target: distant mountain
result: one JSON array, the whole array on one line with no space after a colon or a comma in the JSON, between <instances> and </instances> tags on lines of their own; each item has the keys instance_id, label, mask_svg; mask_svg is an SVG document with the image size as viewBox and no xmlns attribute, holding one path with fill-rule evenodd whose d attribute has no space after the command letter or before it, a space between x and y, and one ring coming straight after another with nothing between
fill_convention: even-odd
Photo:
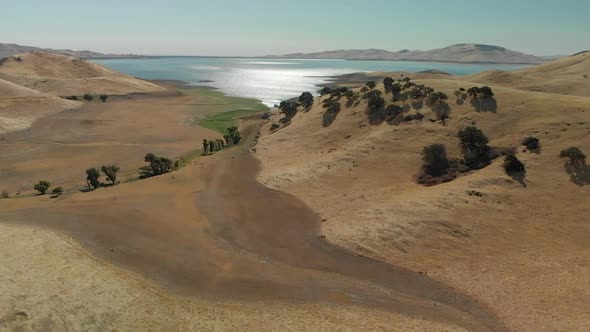
<instances>
[{"instance_id":1,"label":"distant mountain","mask_svg":"<svg viewBox=\"0 0 590 332\"><path fill-rule=\"evenodd\" d=\"M19 54L34 52L44 52L54 54L63 55L67 55L82 59L99 58L120 58L137 57L137 55L129 55L107 54L100 53L86 50L78 51L71 50L67 49L61 50L57 49L48 49L30 46L26 46L15 44L10 44L0 43L0 59L3 58L13 56Z\"/></svg>"},{"instance_id":2,"label":"distant mountain","mask_svg":"<svg viewBox=\"0 0 590 332\"><path fill-rule=\"evenodd\" d=\"M398 52L394 52L381 49L374 49L362 50L356 49L331 51L312 53L299 53L275 56L266 56L269 58L289 58L312 59L334 59L357 60L394 60L417 61L432 61L466 63L502 63L525 64L539 64L545 62L546 59L496 46L477 44L455 44L447 47L425 51L411 50L404 49Z\"/></svg>"}]
</instances>

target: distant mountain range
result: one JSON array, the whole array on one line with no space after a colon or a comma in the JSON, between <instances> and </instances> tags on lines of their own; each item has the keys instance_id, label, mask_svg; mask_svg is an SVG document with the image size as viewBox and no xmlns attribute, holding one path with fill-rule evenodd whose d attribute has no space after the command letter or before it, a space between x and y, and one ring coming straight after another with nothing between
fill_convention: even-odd
<instances>
[{"instance_id":1,"label":"distant mountain range","mask_svg":"<svg viewBox=\"0 0 590 332\"><path fill-rule=\"evenodd\" d=\"M0 43L0 59L3 58L13 56L19 54L34 52L44 52L53 54L66 55L72 56L78 58L84 59L97 58L128 58L139 57L136 55L105 54L86 50L77 51L66 49L59 50L61 49L42 48L30 46L25 46L13 44Z\"/></svg>"},{"instance_id":2,"label":"distant mountain range","mask_svg":"<svg viewBox=\"0 0 590 332\"><path fill-rule=\"evenodd\" d=\"M424 51L406 49L396 52L379 49L370 49L364 50L358 49L340 50L311 53L298 53L282 55L268 55L263 57L283 59L287 58L306 59L334 59L357 60L392 60L415 61L431 61L465 63L496 63L519 64L539 64L558 57L541 57L522 53L497 46L477 44L457 44L448 47ZM86 50L78 51L66 49L53 49L0 43L0 59L18 54L33 52L45 52L55 54L72 56L84 59L117 58L131 58L158 57L130 54L125 55L117 54L105 54Z\"/></svg>"},{"instance_id":3,"label":"distant mountain range","mask_svg":"<svg viewBox=\"0 0 590 332\"><path fill-rule=\"evenodd\" d=\"M456 44L444 48L434 49L426 51L412 50L403 50L396 52L389 51L381 49L369 49L365 50L355 49L330 51L313 53L300 53L281 55L274 55L264 56L268 58L324 59L367 60L393 60L455 62L460 63L500 63L523 64L539 64L548 60L541 57L526 54L497 46L477 44Z\"/></svg>"}]
</instances>

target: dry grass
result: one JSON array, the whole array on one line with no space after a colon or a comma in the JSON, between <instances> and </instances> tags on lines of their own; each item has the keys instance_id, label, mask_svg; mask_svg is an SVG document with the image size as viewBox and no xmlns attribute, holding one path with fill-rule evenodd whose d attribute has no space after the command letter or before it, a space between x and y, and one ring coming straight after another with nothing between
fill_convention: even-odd
<instances>
[{"instance_id":1,"label":"dry grass","mask_svg":"<svg viewBox=\"0 0 590 332\"><path fill-rule=\"evenodd\" d=\"M274 133L269 133L270 122L277 121L278 115L263 126L257 154L264 167L258 179L269 186L295 195L322 215L322 230L328 240L358 253L427 273L480 299L516 330L552 331L557 330L575 330L590 323L585 307L590 303L590 294L585 286L589 281L590 264L583 259L590 251L590 247L584 238L590 235L590 229L583 217L590 212L588 201L590 186L579 186L571 182L559 157L559 150L576 145L590 152L590 98L532 92L494 85L498 106L498 113L478 113L469 105L452 105L451 119L446 127L427 121L433 115L427 110L422 111L427 117L424 121L394 126L387 125L371 126L367 122L363 104L351 109L343 109L330 127L322 128L320 102L308 113L299 113L289 126ZM413 183L412 178L420 169L420 152L424 146L434 143L445 143L450 157L459 157L456 134L459 129L474 123L488 135L492 146L517 147L518 156L527 166L526 189L504 174L500 158L485 169L439 186L426 188ZM462 81L469 78L452 77L445 79L420 79L416 81L443 91L449 95L458 87L469 88L477 83ZM530 135L540 137L542 146L541 154L522 153L521 140ZM473 197L466 193L472 190L482 192L484 197ZM581 91L590 85L575 81Z\"/></svg>"}]
</instances>

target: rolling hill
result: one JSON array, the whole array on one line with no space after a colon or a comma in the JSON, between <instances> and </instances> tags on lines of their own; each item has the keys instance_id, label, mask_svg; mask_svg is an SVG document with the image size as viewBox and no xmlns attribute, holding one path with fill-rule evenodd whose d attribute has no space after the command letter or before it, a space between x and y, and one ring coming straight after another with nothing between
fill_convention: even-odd
<instances>
[{"instance_id":1,"label":"rolling hill","mask_svg":"<svg viewBox=\"0 0 590 332\"><path fill-rule=\"evenodd\" d=\"M393 52L381 49L358 50L358 49L329 51L314 53L299 53L276 56L267 56L273 58L325 59L368 60L393 60L416 61L434 61L447 62L470 63L503 63L526 64L539 64L545 62L546 59L496 46L477 44L455 44L447 47L425 51L409 50L404 50L397 52Z\"/></svg>"},{"instance_id":2,"label":"rolling hill","mask_svg":"<svg viewBox=\"0 0 590 332\"><path fill-rule=\"evenodd\" d=\"M330 126L322 126L326 112L321 103L330 96L319 97L308 111L300 110L285 127L273 127L284 116L276 110L263 126L255 153L263 166L257 180L271 188L292 194L319 213L323 221L321 231L327 240L360 255L402 266L431 276L476 297L499 316L513 331L554 330L575 330L590 323L579 304L590 296L589 291L583 291L590 265L586 258L590 248L586 240L590 230L583 216L589 213L590 177L573 178L566 171L559 151L575 145L587 153L590 149L590 97L559 94L553 84L566 84L568 76L580 78L570 84L580 91L590 86L590 80L582 81L588 55L581 54L518 72L522 82L532 82L550 93L529 91L511 86L521 86L510 77L491 84L498 107L496 112L478 112L468 103L457 105L452 95L456 89L473 87L475 77L459 77L417 78L413 80L450 96L451 117L444 126L434 121L434 113L425 106L420 111L425 120L405 122L398 125L370 124L367 118L367 102L361 100L356 106L345 105L347 97L342 97L340 110ZM506 174L500 158L484 169L433 187L425 187L416 183L414 178L422 167L421 152L425 146L436 143L445 144L449 158L459 158L461 154L457 138L458 130L474 124L488 136L491 146L515 148L516 155L526 165L526 176L522 185ZM538 153L527 152L520 142L530 135L540 139L543 150ZM389 105L391 94L382 93ZM553 81L554 74L563 82ZM383 91L383 84L378 84L377 89Z\"/></svg>"},{"instance_id":3,"label":"rolling hill","mask_svg":"<svg viewBox=\"0 0 590 332\"><path fill-rule=\"evenodd\" d=\"M42 52L34 52L5 58L0 61L0 78L28 88L58 96L82 95L87 93L94 94L123 95L133 93L147 93L165 90L158 85L117 72L100 65L73 57Z\"/></svg>"},{"instance_id":4,"label":"rolling hill","mask_svg":"<svg viewBox=\"0 0 590 332\"><path fill-rule=\"evenodd\" d=\"M78 58L84 59L95 58L111 58L115 57L118 58L133 57L137 55L104 54L87 50L83 50L79 51L67 49L59 49L43 48L31 46L26 46L15 44L4 43L0 43L0 59L2 58L9 57L20 54L34 52L43 52L55 54L72 56Z\"/></svg>"},{"instance_id":5,"label":"rolling hill","mask_svg":"<svg viewBox=\"0 0 590 332\"><path fill-rule=\"evenodd\" d=\"M501 85L523 90L590 97L590 52L582 52L575 55L565 57L537 66L515 71L502 71L498 70L488 71L468 76L462 79L493 85Z\"/></svg>"}]
</instances>

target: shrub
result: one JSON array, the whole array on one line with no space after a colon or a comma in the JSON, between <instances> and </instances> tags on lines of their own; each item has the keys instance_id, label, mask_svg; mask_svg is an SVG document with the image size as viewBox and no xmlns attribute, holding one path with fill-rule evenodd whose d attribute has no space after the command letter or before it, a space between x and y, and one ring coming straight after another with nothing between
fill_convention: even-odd
<instances>
[{"instance_id":1,"label":"shrub","mask_svg":"<svg viewBox=\"0 0 590 332\"><path fill-rule=\"evenodd\" d=\"M586 163L586 156L582 151L582 150L576 147L571 147L569 148L561 151L560 156L562 158L568 158L567 163L571 166L576 169L582 168Z\"/></svg>"},{"instance_id":2,"label":"shrub","mask_svg":"<svg viewBox=\"0 0 590 332\"><path fill-rule=\"evenodd\" d=\"M83 99L89 102L91 102L94 98L94 96L88 93L86 93L85 95L84 93Z\"/></svg>"},{"instance_id":3,"label":"shrub","mask_svg":"<svg viewBox=\"0 0 590 332\"><path fill-rule=\"evenodd\" d=\"M525 138L522 143L522 145L526 146L528 150L533 151L537 151L540 147L540 141L538 138L530 136L530 137Z\"/></svg>"},{"instance_id":4,"label":"shrub","mask_svg":"<svg viewBox=\"0 0 590 332\"><path fill-rule=\"evenodd\" d=\"M50 188L51 184L51 183L47 181L42 180L38 183L34 185L34 189L40 193L42 195L46 194L47 190Z\"/></svg>"},{"instance_id":5,"label":"shrub","mask_svg":"<svg viewBox=\"0 0 590 332\"><path fill-rule=\"evenodd\" d=\"M369 81L367 82L366 83L366 87L367 87L371 90L375 88L376 87L376 83L373 81Z\"/></svg>"},{"instance_id":6,"label":"shrub","mask_svg":"<svg viewBox=\"0 0 590 332\"><path fill-rule=\"evenodd\" d=\"M74 95L75 96L66 97L65 99L69 100L78 101L78 97Z\"/></svg>"},{"instance_id":7,"label":"shrub","mask_svg":"<svg viewBox=\"0 0 590 332\"><path fill-rule=\"evenodd\" d=\"M422 152L423 168L426 173L433 176L439 176L445 173L449 166L449 162L447 158L446 149L443 144L433 144L424 148Z\"/></svg>"},{"instance_id":8,"label":"shrub","mask_svg":"<svg viewBox=\"0 0 590 332\"><path fill-rule=\"evenodd\" d=\"M507 174L523 172L525 171L525 165L513 154L509 154L505 156L503 165L505 170Z\"/></svg>"},{"instance_id":9,"label":"shrub","mask_svg":"<svg viewBox=\"0 0 590 332\"><path fill-rule=\"evenodd\" d=\"M104 94L103 94L99 96L100 99L104 104L108 98L108 95Z\"/></svg>"},{"instance_id":10,"label":"shrub","mask_svg":"<svg viewBox=\"0 0 590 332\"><path fill-rule=\"evenodd\" d=\"M5 199L6 199L10 198L10 194L5 190L3 190L1 194L0 198Z\"/></svg>"},{"instance_id":11,"label":"shrub","mask_svg":"<svg viewBox=\"0 0 590 332\"><path fill-rule=\"evenodd\" d=\"M95 189L99 188L101 184L99 180L100 174L100 172L95 168L90 168L86 170L87 177L86 177L88 189Z\"/></svg>"},{"instance_id":12,"label":"shrub","mask_svg":"<svg viewBox=\"0 0 590 332\"><path fill-rule=\"evenodd\" d=\"M275 131L281 127L278 124L274 123L273 123L270 128L270 131Z\"/></svg>"},{"instance_id":13,"label":"shrub","mask_svg":"<svg viewBox=\"0 0 590 332\"><path fill-rule=\"evenodd\" d=\"M116 185L117 173L120 169L119 167L113 164L114 165L102 165L101 170L113 185Z\"/></svg>"},{"instance_id":14,"label":"shrub","mask_svg":"<svg viewBox=\"0 0 590 332\"><path fill-rule=\"evenodd\" d=\"M62 195L63 191L62 187L58 187L60 186L57 187L52 190L53 197L54 196L60 196Z\"/></svg>"}]
</instances>

